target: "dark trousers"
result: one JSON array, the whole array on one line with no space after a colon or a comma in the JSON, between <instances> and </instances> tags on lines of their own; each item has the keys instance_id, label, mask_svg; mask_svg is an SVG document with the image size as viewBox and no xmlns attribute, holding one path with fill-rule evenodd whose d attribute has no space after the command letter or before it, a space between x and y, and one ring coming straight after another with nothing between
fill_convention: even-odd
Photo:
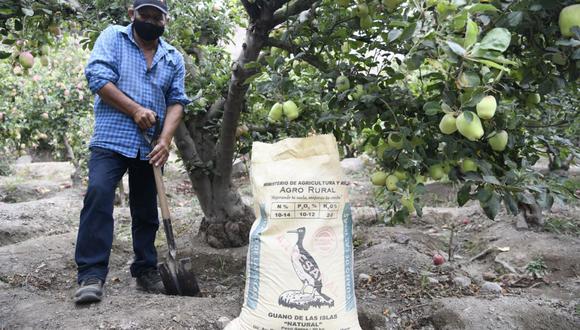
<instances>
[{"instance_id":1,"label":"dark trousers","mask_svg":"<svg viewBox=\"0 0 580 330\"><path fill-rule=\"evenodd\" d=\"M136 159L128 158L115 152L105 149L92 147L89 165L89 183L84 200L84 204L81 214L75 254L75 259L78 271L78 284L90 277L96 277L105 281L108 271L108 266L113 238L113 206L116 187L125 172L129 171L129 187L130 209L132 220L132 238L134 254L134 260L130 268L133 277L138 277L146 270L157 267L157 254L154 243L159 224L157 207L156 190L152 166L146 161L139 160L139 154Z\"/></svg>"}]
</instances>

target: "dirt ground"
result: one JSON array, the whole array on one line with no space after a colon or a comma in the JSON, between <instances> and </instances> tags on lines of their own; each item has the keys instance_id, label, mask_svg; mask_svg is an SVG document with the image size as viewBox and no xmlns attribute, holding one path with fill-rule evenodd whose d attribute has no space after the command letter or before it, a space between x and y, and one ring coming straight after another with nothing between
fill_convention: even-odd
<instances>
[{"instance_id":1,"label":"dirt ground","mask_svg":"<svg viewBox=\"0 0 580 330\"><path fill-rule=\"evenodd\" d=\"M354 214L355 274L360 323L363 329L580 329L580 205L557 205L543 215L548 221L545 229L517 230L517 218L502 212L496 221L487 220L477 204L468 203L464 208L455 208L453 201L454 187L443 184L428 185L427 204L423 218L414 217L407 225L388 226L383 223L373 197L373 187L368 183L368 167L348 173ZM84 189L70 187L71 164L53 163L14 164L12 176L0 178L0 329L220 329L239 314L243 299L246 248L216 250L203 245L196 236L202 214L186 175L177 164L171 163L166 167L165 178L181 257L190 256L195 260L204 298L181 297L145 294L137 291L128 270L132 257L129 210L124 199L115 209L115 234L105 298L101 303L82 307L75 306L71 299L77 286L75 281L74 246ZM450 230L452 224L458 224L453 243L453 259L438 267L433 265L432 256L437 252L448 258ZM243 174L234 179L247 203L252 201L248 177ZM161 257L165 254L164 240L160 232L156 243Z\"/></svg>"}]
</instances>

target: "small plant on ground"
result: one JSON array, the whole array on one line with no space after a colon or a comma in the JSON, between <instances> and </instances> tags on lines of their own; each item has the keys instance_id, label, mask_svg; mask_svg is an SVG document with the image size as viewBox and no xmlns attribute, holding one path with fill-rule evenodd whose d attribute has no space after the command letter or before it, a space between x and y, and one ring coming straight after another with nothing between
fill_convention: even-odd
<instances>
[{"instance_id":1,"label":"small plant on ground","mask_svg":"<svg viewBox=\"0 0 580 330\"><path fill-rule=\"evenodd\" d=\"M571 219L555 218L551 218L547 220L545 227L544 227L546 231L558 234L571 235L580 235L580 223Z\"/></svg>"},{"instance_id":2,"label":"small plant on ground","mask_svg":"<svg viewBox=\"0 0 580 330\"><path fill-rule=\"evenodd\" d=\"M542 257L538 257L533 260L526 266L526 270L528 274L529 274L535 278L540 278L544 277L547 273L548 269Z\"/></svg>"}]
</instances>

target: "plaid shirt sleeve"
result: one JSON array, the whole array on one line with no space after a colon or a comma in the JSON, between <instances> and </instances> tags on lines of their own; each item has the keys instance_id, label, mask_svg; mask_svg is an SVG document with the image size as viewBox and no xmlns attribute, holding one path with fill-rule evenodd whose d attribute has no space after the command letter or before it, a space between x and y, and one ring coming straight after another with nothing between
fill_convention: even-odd
<instances>
[{"instance_id":1,"label":"plaid shirt sleeve","mask_svg":"<svg viewBox=\"0 0 580 330\"><path fill-rule=\"evenodd\" d=\"M174 54L177 65L176 71L172 82L169 88L166 93L166 101L168 106L179 103L185 107L191 102L186 95L184 86L185 72L184 61L182 56L179 52L175 52Z\"/></svg>"},{"instance_id":2,"label":"plaid shirt sleeve","mask_svg":"<svg viewBox=\"0 0 580 330\"><path fill-rule=\"evenodd\" d=\"M97 39L85 70L85 75L88 82L88 85L93 94L98 92L101 88L109 82L116 84L119 78L119 74L116 50L118 50L120 46L118 44L118 33L113 27L109 27L102 32Z\"/></svg>"}]
</instances>

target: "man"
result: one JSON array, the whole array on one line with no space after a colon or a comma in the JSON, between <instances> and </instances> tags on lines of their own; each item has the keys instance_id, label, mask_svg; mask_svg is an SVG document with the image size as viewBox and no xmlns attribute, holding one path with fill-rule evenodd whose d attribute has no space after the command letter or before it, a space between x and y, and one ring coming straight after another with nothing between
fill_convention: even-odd
<instances>
[{"instance_id":1,"label":"man","mask_svg":"<svg viewBox=\"0 0 580 330\"><path fill-rule=\"evenodd\" d=\"M130 205L134 259L130 268L132 276L136 278L138 289L153 293L163 293L164 289L157 267L157 255L154 242L159 223L157 211L156 190L152 166L162 167L168 159L171 141L183 114L184 107L190 102L184 92L184 67L182 55L173 47L160 38L167 22L168 10L164 0L136 0L128 12L132 22L128 27L110 26L102 32L96 42L85 71L89 87L96 94L94 107L95 121L94 133L90 142L89 183L81 213L75 255L78 271L78 282L80 286L74 297L76 303L99 302L103 296L103 287L108 271L108 264L113 238L113 205L115 188L125 172L129 172ZM162 129L153 151L141 134L144 130L152 137L158 119Z\"/></svg>"}]
</instances>

